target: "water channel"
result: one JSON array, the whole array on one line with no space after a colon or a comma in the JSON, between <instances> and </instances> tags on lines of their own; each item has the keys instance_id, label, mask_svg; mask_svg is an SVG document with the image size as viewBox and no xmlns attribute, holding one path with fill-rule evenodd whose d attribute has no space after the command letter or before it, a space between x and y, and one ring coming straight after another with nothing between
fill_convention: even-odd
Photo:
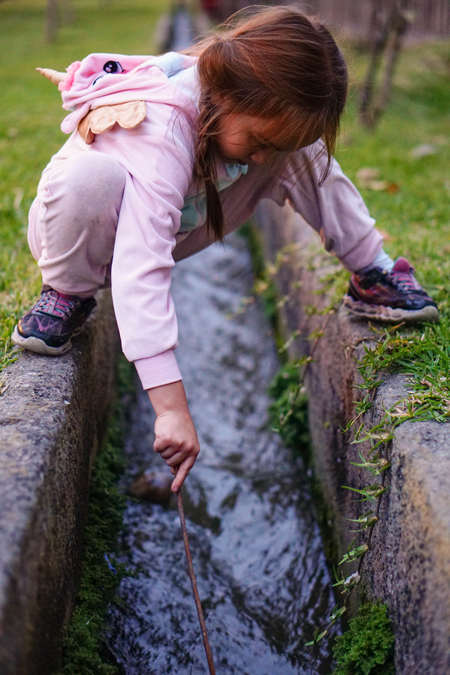
<instances>
[{"instance_id":1,"label":"water channel","mask_svg":"<svg viewBox=\"0 0 450 675\"><path fill-rule=\"evenodd\" d=\"M270 328L259 303L250 304L240 313L242 297L248 296L252 285L251 262L244 240L234 234L224 247L218 244L175 266L172 291L179 321L180 343L177 354L202 450L183 490L191 548L217 675L323 675L331 673L330 644L325 641L313 650L304 647L316 624L323 626L335 603L311 497L301 460L294 460L267 423L267 386L280 366ZM121 558L138 576L125 578L119 587L123 605L110 609L109 647L127 675L204 675L208 671L186 564L176 503L166 506L129 500L125 515ZM127 470L123 480L124 487L142 470L166 466L152 450L153 414L145 392L138 395L126 444Z\"/></svg>"}]
</instances>

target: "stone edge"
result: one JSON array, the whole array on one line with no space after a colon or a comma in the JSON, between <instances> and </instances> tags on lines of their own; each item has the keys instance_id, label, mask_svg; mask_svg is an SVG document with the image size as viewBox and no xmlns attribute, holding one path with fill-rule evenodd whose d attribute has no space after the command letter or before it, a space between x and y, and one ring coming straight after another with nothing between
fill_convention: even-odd
<instances>
[{"instance_id":1,"label":"stone edge","mask_svg":"<svg viewBox=\"0 0 450 675\"><path fill-rule=\"evenodd\" d=\"M90 469L100 444L115 393L115 374L119 340L109 290L98 294L98 304L82 335L75 339L72 351L56 359L23 352L15 363L6 368L0 376L0 542L0 670L3 675L44 675L60 667L62 631L72 612L81 562L83 526L87 503Z\"/></svg>"}]
</instances>

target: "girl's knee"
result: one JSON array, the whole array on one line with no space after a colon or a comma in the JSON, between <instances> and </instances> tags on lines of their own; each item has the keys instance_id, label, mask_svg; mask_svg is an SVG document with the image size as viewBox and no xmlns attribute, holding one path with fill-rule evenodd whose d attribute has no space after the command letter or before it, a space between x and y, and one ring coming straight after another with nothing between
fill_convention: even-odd
<instances>
[{"instance_id":1,"label":"girl's knee","mask_svg":"<svg viewBox=\"0 0 450 675\"><path fill-rule=\"evenodd\" d=\"M66 255L68 251L84 247L89 248L91 257L97 249L101 252L101 257L109 260L112 249L119 216L126 179L126 172L118 162L107 156L92 152L86 152L63 161L53 167L40 184L38 198L41 207L39 225L39 234L49 257L56 257Z\"/></svg>"},{"instance_id":2,"label":"girl's knee","mask_svg":"<svg viewBox=\"0 0 450 675\"><path fill-rule=\"evenodd\" d=\"M126 179L126 173L124 169L117 161L110 157L99 153L88 152L66 160L63 170L62 180L68 195L77 202L78 206L103 202L103 204L121 201Z\"/></svg>"}]
</instances>

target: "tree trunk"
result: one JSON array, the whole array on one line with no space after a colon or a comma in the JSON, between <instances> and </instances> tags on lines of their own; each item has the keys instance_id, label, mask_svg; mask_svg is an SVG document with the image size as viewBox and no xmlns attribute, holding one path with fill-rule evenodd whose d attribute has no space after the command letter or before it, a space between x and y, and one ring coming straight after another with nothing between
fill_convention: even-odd
<instances>
[{"instance_id":1,"label":"tree trunk","mask_svg":"<svg viewBox=\"0 0 450 675\"><path fill-rule=\"evenodd\" d=\"M394 71L402 45L404 35L413 18L412 13L407 8L409 0L373 0L373 6L371 22L373 33L373 44L366 78L361 88L359 104L359 113L362 124L372 130L388 105L391 95ZM381 85L374 104L377 73L382 66ZM384 65L380 66L384 57Z\"/></svg>"},{"instance_id":2,"label":"tree trunk","mask_svg":"<svg viewBox=\"0 0 450 675\"><path fill-rule=\"evenodd\" d=\"M386 109L390 101L395 68L402 45L404 35L410 22L405 8L403 8L397 0L393 0L392 5L389 22L391 26L391 33L387 48L385 59L385 65L377 101L374 107L374 124Z\"/></svg>"},{"instance_id":3,"label":"tree trunk","mask_svg":"<svg viewBox=\"0 0 450 675\"><path fill-rule=\"evenodd\" d=\"M58 24L58 0L47 0L46 27L46 40L48 43L52 43L56 40Z\"/></svg>"},{"instance_id":4,"label":"tree trunk","mask_svg":"<svg viewBox=\"0 0 450 675\"><path fill-rule=\"evenodd\" d=\"M361 87L359 101L359 113L361 121L367 127L372 128L373 124L373 112L372 107L377 73L382 55L385 49L389 35L388 23L383 0L372 0L372 10L369 28L372 47L370 55L369 65L365 79Z\"/></svg>"}]
</instances>

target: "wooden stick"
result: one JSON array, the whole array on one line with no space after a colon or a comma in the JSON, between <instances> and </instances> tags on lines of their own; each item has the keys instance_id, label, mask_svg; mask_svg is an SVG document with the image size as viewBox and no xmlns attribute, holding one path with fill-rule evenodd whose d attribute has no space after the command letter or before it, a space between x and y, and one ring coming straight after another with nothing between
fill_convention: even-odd
<instances>
[{"instance_id":1,"label":"wooden stick","mask_svg":"<svg viewBox=\"0 0 450 675\"><path fill-rule=\"evenodd\" d=\"M215 675L215 670L204 618L197 586L192 560L188 538L184 511L182 497L180 488L177 493L177 499L178 509L181 525L182 533L186 554L190 578L191 582L196 606L204 644L210 675Z\"/></svg>"}]
</instances>

